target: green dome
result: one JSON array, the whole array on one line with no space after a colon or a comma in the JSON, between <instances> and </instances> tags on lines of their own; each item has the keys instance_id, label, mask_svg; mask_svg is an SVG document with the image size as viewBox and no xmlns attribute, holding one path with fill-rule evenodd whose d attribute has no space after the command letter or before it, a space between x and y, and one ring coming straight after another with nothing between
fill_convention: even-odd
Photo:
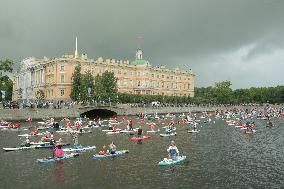
<instances>
[{"instance_id":1,"label":"green dome","mask_svg":"<svg viewBox=\"0 0 284 189\"><path fill-rule=\"evenodd\" d=\"M133 61L129 64L132 66L145 66L143 65L147 66L151 64L147 61L142 59L137 59Z\"/></svg>"}]
</instances>

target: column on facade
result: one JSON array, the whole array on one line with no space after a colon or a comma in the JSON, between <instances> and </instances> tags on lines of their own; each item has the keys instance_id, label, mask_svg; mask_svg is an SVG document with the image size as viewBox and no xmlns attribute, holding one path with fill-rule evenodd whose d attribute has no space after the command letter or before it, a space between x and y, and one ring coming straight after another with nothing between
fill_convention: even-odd
<instances>
[{"instance_id":1,"label":"column on facade","mask_svg":"<svg viewBox=\"0 0 284 189\"><path fill-rule=\"evenodd\" d=\"M43 68L42 73L42 82L44 85L45 81L45 70Z\"/></svg>"}]
</instances>

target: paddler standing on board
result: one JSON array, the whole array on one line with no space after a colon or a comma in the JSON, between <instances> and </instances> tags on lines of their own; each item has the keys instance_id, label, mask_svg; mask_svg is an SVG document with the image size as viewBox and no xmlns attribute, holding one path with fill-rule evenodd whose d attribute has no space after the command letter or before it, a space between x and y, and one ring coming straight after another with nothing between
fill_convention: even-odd
<instances>
[{"instance_id":1,"label":"paddler standing on board","mask_svg":"<svg viewBox=\"0 0 284 189\"><path fill-rule=\"evenodd\" d=\"M179 155L179 151L177 147L176 146L175 142L173 141L171 141L171 144L167 150L167 151L169 154L168 155L170 159L177 159L175 158Z\"/></svg>"},{"instance_id":2,"label":"paddler standing on board","mask_svg":"<svg viewBox=\"0 0 284 189\"><path fill-rule=\"evenodd\" d=\"M31 117L27 117L29 118L25 121L27 121L29 126L31 127L32 125L32 118Z\"/></svg>"},{"instance_id":3,"label":"paddler standing on board","mask_svg":"<svg viewBox=\"0 0 284 189\"><path fill-rule=\"evenodd\" d=\"M137 137L140 138L142 137L143 130L142 129L140 125L137 131Z\"/></svg>"},{"instance_id":4,"label":"paddler standing on board","mask_svg":"<svg viewBox=\"0 0 284 189\"><path fill-rule=\"evenodd\" d=\"M193 130L196 131L197 129L197 122L194 122L193 125Z\"/></svg>"},{"instance_id":5,"label":"paddler standing on board","mask_svg":"<svg viewBox=\"0 0 284 189\"><path fill-rule=\"evenodd\" d=\"M130 132L132 129L133 131L133 122L131 118L129 121L129 125L128 123L129 127Z\"/></svg>"}]
</instances>

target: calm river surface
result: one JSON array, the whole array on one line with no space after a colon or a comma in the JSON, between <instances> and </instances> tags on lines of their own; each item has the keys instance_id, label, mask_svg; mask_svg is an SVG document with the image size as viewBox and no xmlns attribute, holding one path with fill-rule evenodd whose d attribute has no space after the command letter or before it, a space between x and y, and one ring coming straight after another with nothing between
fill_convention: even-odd
<instances>
[{"instance_id":1,"label":"calm river surface","mask_svg":"<svg viewBox=\"0 0 284 189\"><path fill-rule=\"evenodd\" d=\"M200 133L186 133L187 126L183 125L177 125L177 136L169 138L160 137L159 134L153 134L151 139L139 144L128 140L129 135L123 134L108 136L99 129L93 129L93 133L83 135L78 139L82 145L95 145L99 147L110 144L111 140L115 141L118 149L128 149L130 153L121 157L99 160L92 160L92 155L99 151L83 153L77 158L56 163L44 165L37 163L36 159L51 156L51 150L40 149L12 152L0 151L0 189L23 189L40 188L47 189L64 188L68 189L119 188L125 189L130 188L156 188L262 188L284 188L284 129L283 120L273 120L276 126L271 129L266 128L266 122L262 120L256 120L256 133L252 135L246 135L240 130L228 125L222 120L214 120L215 124L199 124ZM171 140L175 140L180 152L188 157L188 162L175 166L162 168L157 165L160 160L167 156L166 150ZM28 131L16 132L0 131L0 148L18 146L21 142L17 135ZM61 137L66 141L72 142L70 135L55 135L57 139ZM138 125L134 120L134 128ZM149 127L144 126L145 130Z\"/></svg>"}]
</instances>

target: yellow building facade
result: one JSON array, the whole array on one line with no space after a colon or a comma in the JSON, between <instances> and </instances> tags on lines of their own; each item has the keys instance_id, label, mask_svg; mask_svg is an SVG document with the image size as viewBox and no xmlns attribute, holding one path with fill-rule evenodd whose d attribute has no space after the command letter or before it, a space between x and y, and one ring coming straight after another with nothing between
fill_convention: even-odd
<instances>
[{"instance_id":1,"label":"yellow building facade","mask_svg":"<svg viewBox=\"0 0 284 189\"><path fill-rule=\"evenodd\" d=\"M123 93L135 94L156 95L179 96L194 96L194 75L191 70L169 69L163 66L159 67L154 67L146 60L142 59L142 50L136 50L136 59L131 62L127 60L104 59L101 57L96 60L88 58L86 54L79 55L76 48L75 55L63 55L62 57L50 59L46 57L40 60L31 59L21 66L20 71L14 74L13 100L24 99L31 100L37 99L37 91L42 90L44 93L46 100L66 100L70 99L72 83L72 75L77 64L81 64L81 74L90 71L93 76L100 75L106 71L113 72L118 79L118 92Z\"/></svg>"}]
</instances>

